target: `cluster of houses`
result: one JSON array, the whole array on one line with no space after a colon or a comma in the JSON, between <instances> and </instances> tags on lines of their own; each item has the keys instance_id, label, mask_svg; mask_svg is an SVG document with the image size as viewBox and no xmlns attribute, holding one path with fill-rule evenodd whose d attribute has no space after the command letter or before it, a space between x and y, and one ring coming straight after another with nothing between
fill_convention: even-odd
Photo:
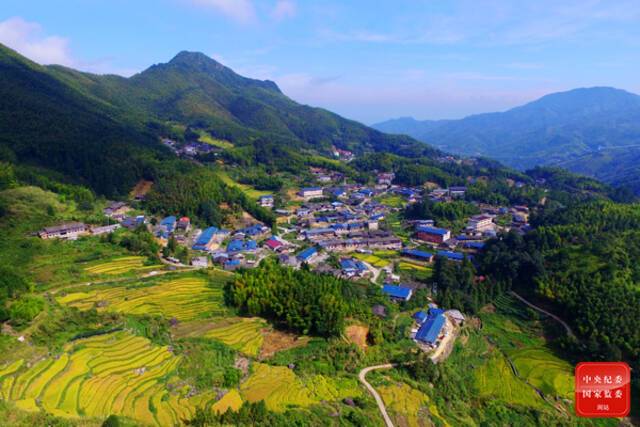
<instances>
[{"instance_id":1,"label":"cluster of houses","mask_svg":"<svg viewBox=\"0 0 640 427\"><path fill-rule=\"evenodd\" d=\"M181 144L176 141L167 138L163 138L161 142L178 156L190 158L200 155L203 155L213 153L218 153L222 150L220 148L200 141L191 141Z\"/></svg>"}]
</instances>

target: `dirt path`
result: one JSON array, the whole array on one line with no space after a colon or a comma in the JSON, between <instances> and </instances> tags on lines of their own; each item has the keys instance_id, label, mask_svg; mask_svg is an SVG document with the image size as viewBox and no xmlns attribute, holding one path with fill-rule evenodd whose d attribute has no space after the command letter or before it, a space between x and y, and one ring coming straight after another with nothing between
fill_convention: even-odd
<instances>
[{"instance_id":1,"label":"dirt path","mask_svg":"<svg viewBox=\"0 0 640 427\"><path fill-rule=\"evenodd\" d=\"M387 427L394 427L394 426L388 414L384 403L378 392L375 389L370 383L366 381L366 376L370 371L384 369L389 369L393 368L396 364L383 364L385 365L380 365L368 367L361 370L359 374L359 380L368 390L375 400L381 413Z\"/></svg>"},{"instance_id":2,"label":"dirt path","mask_svg":"<svg viewBox=\"0 0 640 427\"><path fill-rule=\"evenodd\" d=\"M566 331L567 335L575 338L575 336L568 324L557 316L531 303L525 299L515 292L511 291L510 293L522 302L535 310L540 312L550 317L555 320L563 326Z\"/></svg>"},{"instance_id":3,"label":"dirt path","mask_svg":"<svg viewBox=\"0 0 640 427\"><path fill-rule=\"evenodd\" d=\"M446 359L451 352L453 345L458 334L457 329L447 316L444 329L446 333L445 337L439 344L437 349L433 353L430 357L433 362L436 363L440 362Z\"/></svg>"}]
</instances>

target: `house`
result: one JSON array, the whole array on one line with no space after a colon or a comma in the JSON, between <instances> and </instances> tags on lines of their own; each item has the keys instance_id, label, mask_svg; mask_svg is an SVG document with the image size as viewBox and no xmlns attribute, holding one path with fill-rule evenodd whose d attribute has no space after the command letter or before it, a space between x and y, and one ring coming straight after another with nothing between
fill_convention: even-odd
<instances>
[{"instance_id":1,"label":"house","mask_svg":"<svg viewBox=\"0 0 640 427\"><path fill-rule=\"evenodd\" d=\"M434 257L435 256L431 253L424 251L413 249L406 249L402 250L401 255L407 257L415 259L426 262L432 262Z\"/></svg>"},{"instance_id":2,"label":"house","mask_svg":"<svg viewBox=\"0 0 640 427\"><path fill-rule=\"evenodd\" d=\"M445 324L446 320L443 314L438 315L433 317L429 317L420 327L417 332L415 336L415 340L433 347L436 343L441 332Z\"/></svg>"},{"instance_id":3,"label":"house","mask_svg":"<svg viewBox=\"0 0 640 427\"><path fill-rule=\"evenodd\" d=\"M189 231L191 225L189 217L184 216L179 219L176 224L176 230L185 232L185 233Z\"/></svg>"},{"instance_id":4,"label":"house","mask_svg":"<svg viewBox=\"0 0 640 427\"><path fill-rule=\"evenodd\" d=\"M346 239L338 239L326 240L319 242L320 247L326 250L333 251L343 251L350 252L367 248L370 249L400 249L402 246L402 240L399 238L391 236L385 237L356 238Z\"/></svg>"},{"instance_id":5,"label":"house","mask_svg":"<svg viewBox=\"0 0 640 427\"><path fill-rule=\"evenodd\" d=\"M437 256L445 258L451 261L460 262L464 260L465 256L463 253L459 253L451 251L446 251L442 250L437 252Z\"/></svg>"},{"instance_id":6,"label":"house","mask_svg":"<svg viewBox=\"0 0 640 427\"><path fill-rule=\"evenodd\" d=\"M278 251L282 249L284 245L280 241L273 237L267 239L264 243L265 246L273 251Z\"/></svg>"},{"instance_id":7,"label":"house","mask_svg":"<svg viewBox=\"0 0 640 427\"><path fill-rule=\"evenodd\" d=\"M380 304L377 304L372 307L372 313L376 316L383 318L385 318L387 314L386 307Z\"/></svg>"},{"instance_id":8,"label":"house","mask_svg":"<svg viewBox=\"0 0 640 427\"><path fill-rule=\"evenodd\" d=\"M343 198L347 196L347 194L344 188L336 188L331 191L332 196L336 198Z\"/></svg>"},{"instance_id":9,"label":"house","mask_svg":"<svg viewBox=\"0 0 640 427\"><path fill-rule=\"evenodd\" d=\"M223 266L224 270L231 271L233 271L240 267L241 267L241 261L238 259L232 259L224 262Z\"/></svg>"},{"instance_id":10,"label":"house","mask_svg":"<svg viewBox=\"0 0 640 427\"><path fill-rule=\"evenodd\" d=\"M193 245L192 249L198 251L208 251L214 248L218 242L216 238L220 230L216 227L209 227L202 232L198 237Z\"/></svg>"},{"instance_id":11,"label":"house","mask_svg":"<svg viewBox=\"0 0 640 427\"><path fill-rule=\"evenodd\" d=\"M463 314L458 310L452 309L453 310L448 310L445 314L457 325L461 325L465 320L465 318Z\"/></svg>"},{"instance_id":12,"label":"house","mask_svg":"<svg viewBox=\"0 0 640 427\"><path fill-rule=\"evenodd\" d=\"M440 244L450 239L451 235L450 231L445 229L433 227L425 226L416 226L416 232L415 237L420 240L432 243Z\"/></svg>"},{"instance_id":13,"label":"house","mask_svg":"<svg viewBox=\"0 0 640 427\"><path fill-rule=\"evenodd\" d=\"M124 202L111 202L103 211L104 215L111 218L112 217L126 214L131 208Z\"/></svg>"},{"instance_id":14,"label":"house","mask_svg":"<svg viewBox=\"0 0 640 427\"><path fill-rule=\"evenodd\" d=\"M484 248L485 244L485 242L479 241L469 241L467 242L463 242L462 247L466 249L476 250L480 250Z\"/></svg>"},{"instance_id":15,"label":"house","mask_svg":"<svg viewBox=\"0 0 640 427\"><path fill-rule=\"evenodd\" d=\"M141 225L145 223L145 218L143 215L139 215L135 217L130 217L124 218L124 219L121 223L122 227L124 227L128 229L134 229Z\"/></svg>"},{"instance_id":16,"label":"house","mask_svg":"<svg viewBox=\"0 0 640 427\"><path fill-rule=\"evenodd\" d=\"M199 256L201 257L194 257L191 261L191 265L195 267L203 268L207 268L208 266L208 257L204 256Z\"/></svg>"},{"instance_id":17,"label":"house","mask_svg":"<svg viewBox=\"0 0 640 427\"><path fill-rule=\"evenodd\" d=\"M413 294L413 289L404 286L388 284L385 284L382 289L382 292L389 296L392 299L398 301L409 301Z\"/></svg>"},{"instance_id":18,"label":"house","mask_svg":"<svg viewBox=\"0 0 640 427\"><path fill-rule=\"evenodd\" d=\"M340 267L344 274L350 277L355 276L362 276L370 272L367 267L362 261L353 259L341 259L340 262Z\"/></svg>"},{"instance_id":19,"label":"house","mask_svg":"<svg viewBox=\"0 0 640 427\"><path fill-rule=\"evenodd\" d=\"M170 216L161 220L161 221L156 231L157 236L164 239L168 239L170 235L174 231L176 226L177 220L175 216Z\"/></svg>"},{"instance_id":20,"label":"house","mask_svg":"<svg viewBox=\"0 0 640 427\"><path fill-rule=\"evenodd\" d=\"M73 240L77 239L81 235L85 235L88 231L88 227L84 223L76 222L68 222L56 226L48 227L43 228L38 234L40 238L45 239L57 238Z\"/></svg>"},{"instance_id":21,"label":"house","mask_svg":"<svg viewBox=\"0 0 640 427\"><path fill-rule=\"evenodd\" d=\"M306 200L310 200L316 198L322 198L323 196L323 189L320 187L305 187L307 188L302 188L298 194Z\"/></svg>"},{"instance_id":22,"label":"house","mask_svg":"<svg viewBox=\"0 0 640 427\"><path fill-rule=\"evenodd\" d=\"M466 187L462 186L453 186L449 188L449 195L454 198L457 197L462 197L465 195L466 191Z\"/></svg>"},{"instance_id":23,"label":"house","mask_svg":"<svg viewBox=\"0 0 640 427\"><path fill-rule=\"evenodd\" d=\"M418 311L412 316L416 322L417 323L420 325L422 325L428 318L429 317L427 313L421 310L422 311Z\"/></svg>"},{"instance_id":24,"label":"house","mask_svg":"<svg viewBox=\"0 0 640 427\"><path fill-rule=\"evenodd\" d=\"M392 173L379 173L377 176L376 183L379 185L387 185L387 186L391 185L395 177L395 174L391 172Z\"/></svg>"},{"instance_id":25,"label":"house","mask_svg":"<svg viewBox=\"0 0 640 427\"><path fill-rule=\"evenodd\" d=\"M318 251L316 247L309 247L297 255L297 259L301 262L310 262L318 253Z\"/></svg>"},{"instance_id":26,"label":"house","mask_svg":"<svg viewBox=\"0 0 640 427\"><path fill-rule=\"evenodd\" d=\"M282 265L291 267L295 268L299 267L300 263L300 262L297 257L291 255L285 254L283 254L279 256L279 261Z\"/></svg>"},{"instance_id":27,"label":"house","mask_svg":"<svg viewBox=\"0 0 640 427\"><path fill-rule=\"evenodd\" d=\"M482 232L489 229L492 229L494 226L492 217L488 215L477 215L470 218L468 222L467 229L471 231L478 232Z\"/></svg>"},{"instance_id":28,"label":"house","mask_svg":"<svg viewBox=\"0 0 640 427\"><path fill-rule=\"evenodd\" d=\"M322 240L331 238L336 236L336 230L333 227L329 228L318 228L306 230L302 232L305 238L312 241Z\"/></svg>"},{"instance_id":29,"label":"house","mask_svg":"<svg viewBox=\"0 0 640 427\"><path fill-rule=\"evenodd\" d=\"M255 237L260 236L270 231L271 230L267 227L263 225L259 224L255 224L253 225L245 228L238 231L238 233L240 233L246 236Z\"/></svg>"},{"instance_id":30,"label":"house","mask_svg":"<svg viewBox=\"0 0 640 427\"><path fill-rule=\"evenodd\" d=\"M100 226L92 227L91 230L91 234L94 235L99 235L112 233L116 230L120 228L122 226L119 224L110 224L112 225Z\"/></svg>"},{"instance_id":31,"label":"house","mask_svg":"<svg viewBox=\"0 0 640 427\"><path fill-rule=\"evenodd\" d=\"M259 202L260 206L268 208L273 208L274 204L274 197L271 195L264 195L259 198Z\"/></svg>"},{"instance_id":32,"label":"house","mask_svg":"<svg viewBox=\"0 0 640 427\"><path fill-rule=\"evenodd\" d=\"M257 243L253 240L245 241L238 239L233 239L227 246L227 252L232 253L249 252L257 250Z\"/></svg>"}]
</instances>

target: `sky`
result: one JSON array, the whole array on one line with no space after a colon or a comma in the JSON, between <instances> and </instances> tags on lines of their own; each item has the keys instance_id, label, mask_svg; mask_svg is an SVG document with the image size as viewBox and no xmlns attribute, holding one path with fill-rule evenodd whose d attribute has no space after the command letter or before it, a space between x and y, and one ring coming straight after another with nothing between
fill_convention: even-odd
<instances>
[{"instance_id":1,"label":"sky","mask_svg":"<svg viewBox=\"0 0 640 427\"><path fill-rule=\"evenodd\" d=\"M640 94L640 0L449 0L93 0L2 0L0 15L0 42L41 64L60 64L95 73L135 74L156 63L167 62L181 50L200 51L248 77L274 80L287 95L299 102L328 109L367 124L402 116L412 116L419 119L459 118L471 114L503 110L526 103L548 93L581 87L612 86Z\"/></svg>"}]
</instances>

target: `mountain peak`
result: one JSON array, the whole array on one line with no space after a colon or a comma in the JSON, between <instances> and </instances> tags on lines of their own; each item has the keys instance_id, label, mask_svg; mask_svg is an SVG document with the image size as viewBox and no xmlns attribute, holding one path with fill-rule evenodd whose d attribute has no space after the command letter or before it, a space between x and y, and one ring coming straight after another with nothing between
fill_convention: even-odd
<instances>
[{"instance_id":1,"label":"mountain peak","mask_svg":"<svg viewBox=\"0 0 640 427\"><path fill-rule=\"evenodd\" d=\"M261 81L244 77L236 73L231 69L222 64L203 53L199 52L181 51L166 65L182 69L183 70L192 71L209 74L217 80L226 84L245 86L251 85L260 87L280 93L281 92L277 85L272 81L268 80Z\"/></svg>"}]
</instances>

